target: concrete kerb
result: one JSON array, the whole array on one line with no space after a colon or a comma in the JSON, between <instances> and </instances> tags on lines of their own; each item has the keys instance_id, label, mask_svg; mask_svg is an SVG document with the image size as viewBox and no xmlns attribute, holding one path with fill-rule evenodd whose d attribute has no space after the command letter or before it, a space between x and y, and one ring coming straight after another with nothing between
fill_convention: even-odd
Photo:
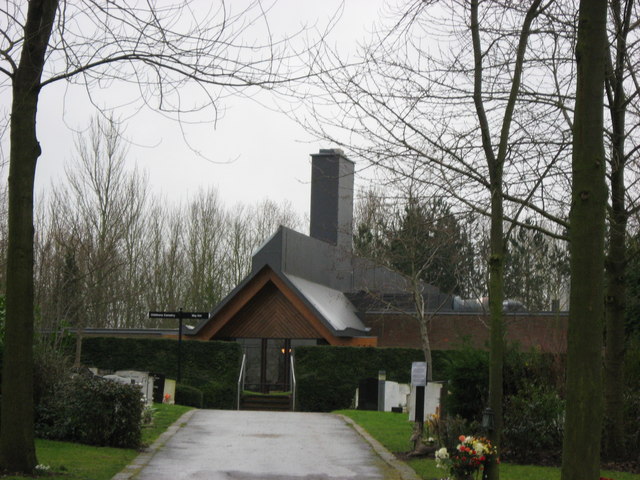
<instances>
[{"instance_id":1,"label":"concrete kerb","mask_svg":"<svg viewBox=\"0 0 640 480\"><path fill-rule=\"evenodd\" d=\"M372 447L377 454L381 457L383 461L398 472L402 480L420 480L414 470L403 462L399 460L380 443L375 439L365 430L350 418L343 415L339 415L343 420L354 428L358 434L362 436Z\"/></svg>"},{"instance_id":2,"label":"concrete kerb","mask_svg":"<svg viewBox=\"0 0 640 480\"><path fill-rule=\"evenodd\" d=\"M177 420L163 433L159 436L153 444L140 454L128 465L120 472L113 477L112 480L129 480L135 477L143 467L147 465L160 448L169 441L169 440L191 417L197 410L196 408L185 413Z\"/></svg>"}]
</instances>

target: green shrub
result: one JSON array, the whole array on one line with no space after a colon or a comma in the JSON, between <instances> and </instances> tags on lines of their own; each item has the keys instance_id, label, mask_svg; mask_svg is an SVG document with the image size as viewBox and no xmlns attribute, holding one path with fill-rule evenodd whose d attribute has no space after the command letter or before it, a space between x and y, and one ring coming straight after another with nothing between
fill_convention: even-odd
<instances>
[{"instance_id":1,"label":"green shrub","mask_svg":"<svg viewBox=\"0 0 640 480\"><path fill-rule=\"evenodd\" d=\"M444 401L445 411L451 415L459 415L469 421L480 421L488 400L489 366L489 353L464 344L459 350L443 352L439 368L447 382L448 393ZM503 395L505 399L518 393L532 384L543 385L558 389L564 385L563 374L563 359L555 355L532 352L520 352L515 344L506 348L503 372ZM439 367L434 360L434 370Z\"/></svg>"},{"instance_id":2,"label":"green shrub","mask_svg":"<svg viewBox=\"0 0 640 480\"><path fill-rule=\"evenodd\" d=\"M59 390L54 395L44 398L37 408L36 432L39 437L94 445L127 448L137 448L140 444L143 403L141 390L136 386L119 384L101 378L78 375L59 385Z\"/></svg>"},{"instance_id":3,"label":"green shrub","mask_svg":"<svg viewBox=\"0 0 640 480\"><path fill-rule=\"evenodd\" d=\"M204 408L219 409L235 409L236 407L237 383L230 384L229 382L224 382L212 381L205 384L201 387L203 394L203 404Z\"/></svg>"},{"instance_id":4,"label":"green shrub","mask_svg":"<svg viewBox=\"0 0 640 480\"><path fill-rule=\"evenodd\" d=\"M552 459L558 461L562 446L564 415L564 403L557 393L549 386L530 383L525 385L517 394L507 397L505 403L503 436L504 435L503 450L504 458L521 463L529 463Z\"/></svg>"},{"instance_id":5,"label":"green shrub","mask_svg":"<svg viewBox=\"0 0 640 480\"><path fill-rule=\"evenodd\" d=\"M444 446L450 451L454 451L460 442L459 437L463 435L467 436L480 434L480 425L476 422L469 422L463 418L457 415L448 415L443 417L438 417L436 422L428 422L435 427L435 431L429 432L436 437L439 445Z\"/></svg>"},{"instance_id":6,"label":"green shrub","mask_svg":"<svg viewBox=\"0 0 640 480\"><path fill-rule=\"evenodd\" d=\"M448 394L443 400L445 411L448 416L459 416L469 421L481 419L483 409L486 407L488 378L488 352L468 347L464 347L460 350L448 352L447 361L444 366L444 374L447 381L447 390Z\"/></svg>"},{"instance_id":7,"label":"green shrub","mask_svg":"<svg viewBox=\"0 0 640 480\"><path fill-rule=\"evenodd\" d=\"M197 408L202 408L203 404L203 392L199 389L195 387L189 385L181 384L176 384L175 399L175 403L180 405L191 406Z\"/></svg>"}]
</instances>

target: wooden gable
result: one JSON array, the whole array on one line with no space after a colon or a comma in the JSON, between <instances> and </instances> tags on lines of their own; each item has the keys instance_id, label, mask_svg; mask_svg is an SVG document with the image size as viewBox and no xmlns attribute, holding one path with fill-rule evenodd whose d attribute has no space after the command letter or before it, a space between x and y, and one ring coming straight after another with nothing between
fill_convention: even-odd
<instances>
[{"instance_id":1,"label":"wooden gable","mask_svg":"<svg viewBox=\"0 0 640 480\"><path fill-rule=\"evenodd\" d=\"M278 289L272 282L268 282L264 286L234 317L232 322L227 323L223 328L219 330L216 336L223 338L322 338L322 336L305 318Z\"/></svg>"},{"instance_id":2,"label":"wooden gable","mask_svg":"<svg viewBox=\"0 0 640 480\"><path fill-rule=\"evenodd\" d=\"M373 346L377 344L377 337L338 337L330 331L306 304L270 267L266 266L246 282L199 331L193 338L201 340L232 338L322 338L332 345Z\"/></svg>"}]
</instances>

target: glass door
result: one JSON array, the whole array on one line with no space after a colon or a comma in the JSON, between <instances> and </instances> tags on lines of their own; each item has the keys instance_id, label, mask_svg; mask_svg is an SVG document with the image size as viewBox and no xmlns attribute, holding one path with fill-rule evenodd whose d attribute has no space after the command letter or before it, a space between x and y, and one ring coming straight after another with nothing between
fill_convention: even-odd
<instances>
[{"instance_id":1,"label":"glass door","mask_svg":"<svg viewBox=\"0 0 640 480\"><path fill-rule=\"evenodd\" d=\"M290 388L290 365L291 339L266 339L242 338L236 340L242 346L243 352L246 356L245 373L245 390L262 393L279 392L287 392Z\"/></svg>"},{"instance_id":2,"label":"glass door","mask_svg":"<svg viewBox=\"0 0 640 480\"><path fill-rule=\"evenodd\" d=\"M265 366L264 375L265 393L277 391L281 392L285 392L289 390L289 374L290 340L286 339L266 339Z\"/></svg>"}]
</instances>

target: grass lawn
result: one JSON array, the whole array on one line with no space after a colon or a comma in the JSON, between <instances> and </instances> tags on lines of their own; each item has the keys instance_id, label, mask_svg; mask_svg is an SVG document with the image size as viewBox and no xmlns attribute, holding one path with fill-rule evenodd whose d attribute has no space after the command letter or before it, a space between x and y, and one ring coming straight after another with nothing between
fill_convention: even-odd
<instances>
[{"instance_id":1,"label":"grass lawn","mask_svg":"<svg viewBox=\"0 0 640 480\"><path fill-rule=\"evenodd\" d=\"M351 418L366 430L389 450L396 453L409 451L411 447L409 440L412 432L412 424L407 421L407 414L383 412L348 410L333 412L342 414ZM500 467L500 480L560 480L560 468L509 464L503 463ZM408 462L421 478L431 480L445 477L445 471L436 468L434 459L415 459ZM608 471L602 471L601 476L617 480L640 480L640 475L622 472Z\"/></svg>"},{"instance_id":2,"label":"grass lawn","mask_svg":"<svg viewBox=\"0 0 640 480\"><path fill-rule=\"evenodd\" d=\"M97 447L65 442L37 439L36 444L37 457L40 464L49 466L52 474L40 477L49 480L109 480L126 466L139 454L138 450L103 447ZM175 405L155 404L156 410L153 425L144 428L142 433L143 445L149 445L185 412L192 408ZM16 480L32 477L16 476L1 476L2 480Z\"/></svg>"}]
</instances>

